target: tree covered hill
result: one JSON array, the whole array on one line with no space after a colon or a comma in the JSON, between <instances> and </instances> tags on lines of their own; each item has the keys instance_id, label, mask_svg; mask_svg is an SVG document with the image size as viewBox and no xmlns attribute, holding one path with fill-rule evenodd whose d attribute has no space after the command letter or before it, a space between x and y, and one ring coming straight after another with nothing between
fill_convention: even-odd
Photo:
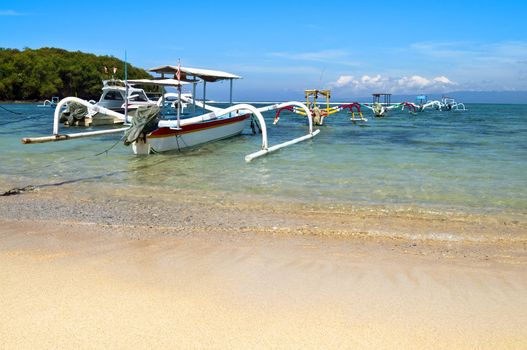
<instances>
[{"instance_id":1,"label":"tree covered hill","mask_svg":"<svg viewBox=\"0 0 527 350\"><path fill-rule=\"evenodd\" d=\"M53 96L65 97L70 96L75 96L85 99L98 99L101 93L102 80L111 78L115 66L116 70L115 79L124 79L124 62L114 57L108 56L99 56L78 51L74 52L56 48L25 49L21 50L0 48L0 100L40 100L49 99ZM152 77L145 70L128 65L128 78L148 78Z\"/></svg>"}]
</instances>

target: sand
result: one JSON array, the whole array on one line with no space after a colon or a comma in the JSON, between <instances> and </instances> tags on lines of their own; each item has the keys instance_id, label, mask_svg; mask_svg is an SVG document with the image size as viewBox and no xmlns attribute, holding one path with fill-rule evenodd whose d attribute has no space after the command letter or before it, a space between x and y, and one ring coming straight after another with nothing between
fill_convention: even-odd
<instances>
[{"instance_id":1,"label":"sand","mask_svg":"<svg viewBox=\"0 0 527 350\"><path fill-rule=\"evenodd\" d=\"M396 211L353 208L321 208L300 203L266 203L260 198L239 198L223 194L186 192L152 194L147 192L103 188L89 192L87 187L70 185L0 198L0 349L105 348L291 348L520 349L527 348L527 236L523 219L411 210Z\"/></svg>"}]
</instances>

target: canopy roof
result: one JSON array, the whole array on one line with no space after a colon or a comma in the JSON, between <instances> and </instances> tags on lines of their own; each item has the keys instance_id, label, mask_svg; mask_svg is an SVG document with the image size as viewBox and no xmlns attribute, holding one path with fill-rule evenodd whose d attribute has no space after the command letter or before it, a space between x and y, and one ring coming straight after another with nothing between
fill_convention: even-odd
<instances>
[{"instance_id":1,"label":"canopy roof","mask_svg":"<svg viewBox=\"0 0 527 350\"><path fill-rule=\"evenodd\" d=\"M305 94L306 98L307 98L312 95L316 98L318 98L318 95L324 96L328 98L330 98L331 92L330 90L322 90L312 89L310 90L305 90Z\"/></svg>"},{"instance_id":2,"label":"canopy roof","mask_svg":"<svg viewBox=\"0 0 527 350\"><path fill-rule=\"evenodd\" d=\"M127 81L130 84L152 85L171 86L178 86L192 84L193 82L186 81L182 80L180 81L173 79L131 79Z\"/></svg>"},{"instance_id":3,"label":"canopy roof","mask_svg":"<svg viewBox=\"0 0 527 350\"><path fill-rule=\"evenodd\" d=\"M187 77L190 76L196 77L208 82L213 82L221 80L230 79L240 79L241 77L233 74L221 71L204 69L193 68L185 67L180 67L181 78L184 80L188 80ZM179 67L170 65L166 65L149 69L148 71L157 73L162 74L176 74Z\"/></svg>"}]
</instances>

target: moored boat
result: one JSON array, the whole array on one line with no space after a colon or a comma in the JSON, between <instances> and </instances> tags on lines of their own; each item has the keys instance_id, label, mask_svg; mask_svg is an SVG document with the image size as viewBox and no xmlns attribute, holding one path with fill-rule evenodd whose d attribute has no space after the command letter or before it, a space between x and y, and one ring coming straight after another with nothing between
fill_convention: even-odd
<instances>
[{"instance_id":1,"label":"moored boat","mask_svg":"<svg viewBox=\"0 0 527 350\"><path fill-rule=\"evenodd\" d=\"M223 108L206 105L205 100L206 82L230 80L230 97L228 101L232 102L232 92L233 80L241 77L225 72L209 70L168 66L163 66L164 74L170 69L174 74L174 68L184 70L186 79L192 78L189 82L166 78L147 80L151 84L178 86L177 101L183 101L193 105L193 111L199 104L195 97L195 86L198 81L203 81L204 85L203 99L200 108L210 111L203 114L182 116L179 109L176 118L167 118L159 112L164 103L164 97L154 105L141 105L137 107L135 115L129 116L128 111L127 95L125 92L125 110L124 114L96 104L74 97L69 97L59 102L55 111L52 136L22 139L22 143L35 143L66 140L115 133L125 133L123 137L125 145L131 145L134 154L146 154L169 151L178 150L238 135L244 130L248 119L257 124L262 136L262 146L260 150L246 156L244 160L249 161L290 145L309 139L318 134L319 130L313 130L313 120L311 111L302 103L294 101L269 105L264 107L257 108L250 104L242 103ZM266 123L262 113L266 111L277 110L288 106L302 109L308 122L308 134L273 146L269 146ZM82 106L91 114L97 113L121 120L125 127L117 129L98 130L78 133L64 134L59 133L60 110L65 104ZM193 83L193 92L191 96L182 96L180 86L185 83Z\"/></svg>"}]
</instances>

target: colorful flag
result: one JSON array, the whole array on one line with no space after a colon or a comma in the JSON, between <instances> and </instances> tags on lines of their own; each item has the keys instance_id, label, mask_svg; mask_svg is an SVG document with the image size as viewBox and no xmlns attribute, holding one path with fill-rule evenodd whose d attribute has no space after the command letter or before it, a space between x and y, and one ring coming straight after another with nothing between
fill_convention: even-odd
<instances>
[{"instance_id":1,"label":"colorful flag","mask_svg":"<svg viewBox=\"0 0 527 350\"><path fill-rule=\"evenodd\" d=\"M115 74L117 71L117 67L113 67L113 73Z\"/></svg>"},{"instance_id":2,"label":"colorful flag","mask_svg":"<svg viewBox=\"0 0 527 350\"><path fill-rule=\"evenodd\" d=\"M178 63L176 75L178 81L182 80L181 79L180 61L178 59Z\"/></svg>"}]
</instances>

